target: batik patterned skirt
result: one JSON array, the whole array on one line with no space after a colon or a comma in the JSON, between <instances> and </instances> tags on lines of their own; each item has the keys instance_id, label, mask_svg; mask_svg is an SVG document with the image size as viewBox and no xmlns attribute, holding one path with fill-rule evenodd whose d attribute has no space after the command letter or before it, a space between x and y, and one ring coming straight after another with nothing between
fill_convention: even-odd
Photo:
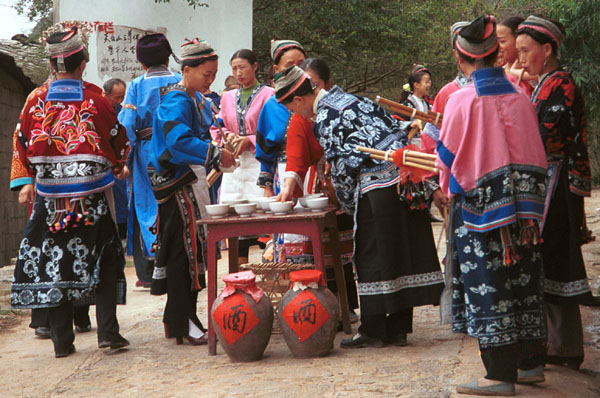
<instances>
[{"instance_id":1,"label":"batik patterned skirt","mask_svg":"<svg viewBox=\"0 0 600 398\"><path fill-rule=\"evenodd\" d=\"M516 245L520 238L520 229L517 222L508 227L518 260L510 265L503 265L503 246L499 229L481 233L470 231L464 226L461 205L456 205L453 211L454 240L451 254L452 280L452 328L454 332L465 333L479 339L480 346L484 348L513 344L522 341L543 339L545 335L543 300L543 274L541 249L538 244L527 247Z\"/></svg>"},{"instance_id":2,"label":"batik patterned skirt","mask_svg":"<svg viewBox=\"0 0 600 398\"><path fill-rule=\"evenodd\" d=\"M105 262L119 262L117 269L122 269L125 261L122 245L118 237L117 229L110 212L106 193L95 193L81 199L86 209L94 221L93 225L81 225L54 232L50 232L50 227L56 215L55 200L36 195L31 215L27 223L19 251L11 292L11 303L13 308L37 308L56 307L67 301L79 301L87 304L99 281L99 271ZM121 293L119 302L123 302L125 296Z\"/></svg>"}]
</instances>

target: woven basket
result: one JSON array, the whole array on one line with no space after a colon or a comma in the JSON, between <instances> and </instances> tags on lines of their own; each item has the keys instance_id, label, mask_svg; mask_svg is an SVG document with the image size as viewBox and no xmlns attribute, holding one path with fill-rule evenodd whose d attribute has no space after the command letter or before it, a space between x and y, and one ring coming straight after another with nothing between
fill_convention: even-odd
<instances>
[{"instance_id":1,"label":"woven basket","mask_svg":"<svg viewBox=\"0 0 600 398\"><path fill-rule=\"evenodd\" d=\"M263 289L271 301L276 314L278 305L282 298L289 289L290 283L287 273L294 271L308 269L314 269L315 265L311 263L298 264L290 263L279 263L272 262L268 263L249 263L240 265L240 271L250 270L254 272L256 276L256 285Z\"/></svg>"}]
</instances>

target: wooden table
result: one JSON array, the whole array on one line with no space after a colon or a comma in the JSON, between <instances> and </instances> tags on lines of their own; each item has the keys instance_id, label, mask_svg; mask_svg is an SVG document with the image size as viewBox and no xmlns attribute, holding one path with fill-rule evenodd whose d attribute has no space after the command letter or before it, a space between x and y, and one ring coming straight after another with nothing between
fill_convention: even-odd
<instances>
[{"instance_id":1,"label":"wooden table","mask_svg":"<svg viewBox=\"0 0 600 398\"><path fill-rule=\"evenodd\" d=\"M238 236L280 233L289 233L307 236L311 238L316 269L324 272L324 246L322 240L322 233L327 232L329 236L333 266L339 299L344 332L350 335L351 331L349 316L348 302L343 268L341 263L338 233L335 208L329 207L323 210L314 212L308 209L297 209L285 215L277 215L261 213L256 213L249 217L244 218L237 215L232 215L221 218L203 218L197 222L206 226L208 275L208 323L209 355L216 355L216 336L211 315L212 307L217 295L217 243L223 239L229 239L229 246L228 253L230 273L238 272Z\"/></svg>"}]
</instances>

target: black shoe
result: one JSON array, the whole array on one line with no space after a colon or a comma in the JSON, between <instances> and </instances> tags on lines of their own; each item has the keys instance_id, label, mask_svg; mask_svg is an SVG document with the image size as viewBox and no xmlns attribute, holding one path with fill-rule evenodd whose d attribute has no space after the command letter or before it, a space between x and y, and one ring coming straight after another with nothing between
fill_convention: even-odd
<instances>
[{"instance_id":1,"label":"black shoe","mask_svg":"<svg viewBox=\"0 0 600 398\"><path fill-rule=\"evenodd\" d=\"M61 350L55 350L55 357L57 358L61 358L69 356L71 354L75 353L76 350L74 344L71 344L67 349Z\"/></svg>"},{"instance_id":2,"label":"black shoe","mask_svg":"<svg viewBox=\"0 0 600 398\"><path fill-rule=\"evenodd\" d=\"M82 326L76 325L75 328L76 332L79 333L85 333L91 331L91 325Z\"/></svg>"},{"instance_id":3,"label":"black shoe","mask_svg":"<svg viewBox=\"0 0 600 398\"><path fill-rule=\"evenodd\" d=\"M361 348L366 347L381 348L385 346L384 340L369 337L362 334L358 333L351 338L343 339L340 343L340 348Z\"/></svg>"},{"instance_id":4,"label":"black shoe","mask_svg":"<svg viewBox=\"0 0 600 398\"><path fill-rule=\"evenodd\" d=\"M129 341L123 337L119 334L118 337L112 340L103 340L98 343L98 347L100 348L104 348L119 349L126 347L130 345Z\"/></svg>"},{"instance_id":5,"label":"black shoe","mask_svg":"<svg viewBox=\"0 0 600 398\"><path fill-rule=\"evenodd\" d=\"M389 344L391 344L397 346L403 347L408 345L407 340L407 334L405 333L400 333L393 337L389 340Z\"/></svg>"},{"instance_id":6,"label":"black shoe","mask_svg":"<svg viewBox=\"0 0 600 398\"><path fill-rule=\"evenodd\" d=\"M36 329L35 327L34 335L39 338L42 339L49 339L51 336L51 329L48 327L37 327Z\"/></svg>"}]
</instances>

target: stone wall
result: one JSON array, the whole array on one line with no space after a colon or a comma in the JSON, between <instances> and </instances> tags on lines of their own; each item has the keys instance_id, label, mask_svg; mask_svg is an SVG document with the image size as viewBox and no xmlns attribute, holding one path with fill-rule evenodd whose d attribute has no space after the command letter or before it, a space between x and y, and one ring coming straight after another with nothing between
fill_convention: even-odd
<instances>
[{"instance_id":1,"label":"stone wall","mask_svg":"<svg viewBox=\"0 0 600 398\"><path fill-rule=\"evenodd\" d=\"M0 268L0 315L2 311L10 310L10 295L12 279L14 271L14 265L11 265Z\"/></svg>"},{"instance_id":2,"label":"stone wall","mask_svg":"<svg viewBox=\"0 0 600 398\"><path fill-rule=\"evenodd\" d=\"M0 267L9 264L11 258L16 256L20 241L27 218L27 210L18 204L18 193L9 191L10 174L12 154L12 139L21 109L24 103L29 90L6 69L0 64L0 189L1 193L0 198Z\"/></svg>"}]
</instances>

